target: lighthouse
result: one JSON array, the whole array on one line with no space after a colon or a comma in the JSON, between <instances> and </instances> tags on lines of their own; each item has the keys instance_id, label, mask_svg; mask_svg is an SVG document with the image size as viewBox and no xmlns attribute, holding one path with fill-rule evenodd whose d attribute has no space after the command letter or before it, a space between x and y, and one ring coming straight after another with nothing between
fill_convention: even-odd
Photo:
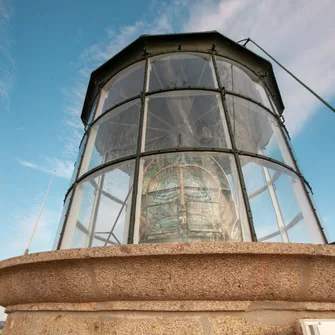
<instances>
[{"instance_id":1,"label":"lighthouse","mask_svg":"<svg viewBox=\"0 0 335 335\"><path fill-rule=\"evenodd\" d=\"M9 315L4 334L93 334L97 333L126 334L301 334L304 319L329 319L335 316L334 248L329 245L311 196L311 190L294 157L284 122L284 105L270 62L217 32L210 32L160 35L142 35L91 74L81 116L85 129L70 186L65 196L64 207L52 252L33 254L0 262L0 304L6 306Z\"/></svg>"}]
</instances>

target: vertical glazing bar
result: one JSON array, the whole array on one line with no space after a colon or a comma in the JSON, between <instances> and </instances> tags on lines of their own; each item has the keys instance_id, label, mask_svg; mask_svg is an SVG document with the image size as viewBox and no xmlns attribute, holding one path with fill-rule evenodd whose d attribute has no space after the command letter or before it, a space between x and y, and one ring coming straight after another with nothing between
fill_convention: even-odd
<instances>
[{"instance_id":1,"label":"vertical glazing bar","mask_svg":"<svg viewBox=\"0 0 335 335\"><path fill-rule=\"evenodd\" d=\"M235 162L235 157L229 157L230 160L233 167L231 173L233 182L233 186L230 186L235 188L237 207L235 203L236 214L239 218L241 223L242 235L243 241L251 241L251 236L250 227L245 225L244 222L248 222L248 220L242 192L241 185L237 171L236 167L235 169L236 164L232 163ZM221 100L221 94L216 94L218 106L219 106L220 114L221 119L224 131L225 138L228 148L232 147L228 128L223 107ZM210 67L212 74L213 80L218 86L218 81L212 60L210 63Z\"/></svg>"},{"instance_id":2,"label":"vertical glazing bar","mask_svg":"<svg viewBox=\"0 0 335 335\"><path fill-rule=\"evenodd\" d=\"M257 238L253 224L252 214L245 183L239 158L236 147L235 140L229 115L226 104L225 98L225 94L222 87L220 78L214 53L212 53L212 59L218 84L220 90L220 94L225 115L227 123L229 133L231 141L232 148L234 152L234 156L237 169L240 183L241 183L242 192L245 206L246 206L248 221L251 234L252 238L252 241L256 242Z\"/></svg>"},{"instance_id":3,"label":"vertical glazing bar","mask_svg":"<svg viewBox=\"0 0 335 335\"><path fill-rule=\"evenodd\" d=\"M134 214L135 220L133 234L133 244L138 244L140 240L140 234L139 236L140 230L140 222L141 210L142 190L143 181L144 165L144 160L142 160L139 165L138 174L138 184L136 202L135 212Z\"/></svg>"},{"instance_id":4,"label":"vertical glazing bar","mask_svg":"<svg viewBox=\"0 0 335 335\"><path fill-rule=\"evenodd\" d=\"M139 127L137 147L135 167L133 183L133 188L130 219L129 227L128 244L133 244L134 240L134 231L136 219L136 212L138 192L138 188L140 169L140 159L141 151L142 147L143 133L145 133L144 124L144 119L146 100L146 95L148 79L148 67L149 59L146 55L145 64L144 76L143 85L143 90L141 93L141 109L140 114Z\"/></svg>"},{"instance_id":5,"label":"vertical glazing bar","mask_svg":"<svg viewBox=\"0 0 335 335\"><path fill-rule=\"evenodd\" d=\"M318 216L314 207L308 191L304 182L300 176L299 176L302 186L304 193L311 208L313 213L313 215L317 223L320 230L320 232L325 243L327 244L328 242L323 226L322 226ZM299 175L302 175L296 160L289 142L284 132L283 125L283 124L279 116L277 118L279 125L279 127L290 155L294 165L295 169ZM269 99L272 107L272 110L275 110L273 103L271 99Z\"/></svg>"},{"instance_id":6,"label":"vertical glazing bar","mask_svg":"<svg viewBox=\"0 0 335 335\"><path fill-rule=\"evenodd\" d=\"M104 101L108 94L108 91L107 91L103 88L102 87L100 93L97 107L96 107L94 115L92 119L93 121L95 120L102 114L103 110Z\"/></svg>"},{"instance_id":7,"label":"vertical glazing bar","mask_svg":"<svg viewBox=\"0 0 335 335\"><path fill-rule=\"evenodd\" d=\"M100 204L104 181L105 174L104 172L101 176L100 174L99 180L97 184L97 188L95 192L95 197L89 225L88 229L88 233L85 247L92 247L93 240L96 227L96 224L99 211Z\"/></svg>"},{"instance_id":8,"label":"vertical glazing bar","mask_svg":"<svg viewBox=\"0 0 335 335\"><path fill-rule=\"evenodd\" d=\"M220 102L221 100L221 94L215 94L215 95L217 99L217 104L219 107L220 115L222 123L224 133L227 147L230 148L231 148L231 142L228 129L227 126L227 122L224 114L223 107L222 107ZM216 84L215 88L218 84L217 76L216 78L216 73L214 67L213 61L211 61L210 64L210 68L214 84L215 82Z\"/></svg>"},{"instance_id":9,"label":"vertical glazing bar","mask_svg":"<svg viewBox=\"0 0 335 335\"><path fill-rule=\"evenodd\" d=\"M137 193L135 213L135 220L133 238L133 243L138 244L140 240L140 236L139 234L140 230L140 226L141 208L143 179L144 169L144 160L140 161L137 187ZM141 148L141 152L144 152L145 148L146 136L147 114L148 102L146 97L144 103L143 116L142 133ZM148 79L150 76L151 68L151 64L148 59L147 71L146 75ZM149 80L147 79L144 86L145 86L144 92L147 92L149 89Z\"/></svg>"},{"instance_id":10,"label":"vertical glazing bar","mask_svg":"<svg viewBox=\"0 0 335 335\"><path fill-rule=\"evenodd\" d=\"M131 210L131 198L130 193L132 192L133 186L133 176L129 178L128 189L129 196L127 193L127 197L125 201L126 202L125 207L126 216L125 217L125 225L122 239L121 243L123 244L127 244L128 242L129 227Z\"/></svg>"},{"instance_id":11,"label":"vertical glazing bar","mask_svg":"<svg viewBox=\"0 0 335 335\"><path fill-rule=\"evenodd\" d=\"M280 207L275 190L274 185L274 184L271 179L271 177L269 171L267 167L263 165L263 170L267 186L271 200L275 213L277 220L278 229L279 229L283 242L287 243L290 241L289 240L285 224ZM263 151L259 148L259 154L264 155Z\"/></svg>"}]
</instances>

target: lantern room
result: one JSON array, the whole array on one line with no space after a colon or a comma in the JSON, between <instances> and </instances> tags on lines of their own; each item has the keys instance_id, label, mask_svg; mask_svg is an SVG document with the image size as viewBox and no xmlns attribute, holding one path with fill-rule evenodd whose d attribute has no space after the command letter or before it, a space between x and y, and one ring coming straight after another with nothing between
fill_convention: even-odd
<instances>
[{"instance_id":1,"label":"lantern room","mask_svg":"<svg viewBox=\"0 0 335 335\"><path fill-rule=\"evenodd\" d=\"M85 100L82 116L85 129L69 190L66 195L64 208L54 247L60 249L145 243L182 242L260 242L313 243L322 244L327 242L310 194L310 189L300 171L291 149L282 116L284 107L271 64L266 60L216 32L145 36L140 37L92 73Z\"/></svg>"}]
</instances>

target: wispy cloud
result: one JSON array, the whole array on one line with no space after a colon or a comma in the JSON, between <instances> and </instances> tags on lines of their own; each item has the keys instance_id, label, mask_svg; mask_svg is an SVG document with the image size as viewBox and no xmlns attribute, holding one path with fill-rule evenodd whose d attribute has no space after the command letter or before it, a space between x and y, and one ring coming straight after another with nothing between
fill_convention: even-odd
<instances>
[{"instance_id":1,"label":"wispy cloud","mask_svg":"<svg viewBox=\"0 0 335 335\"><path fill-rule=\"evenodd\" d=\"M26 160L20 159L16 159L17 163L18 163L23 166L31 169L43 172L48 174L52 174L54 170L55 171L55 175L62 178L69 179L71 178L73 170L73 162L68 160L63 160L55 158L45 158L44 163L42 164L36 164L32 162Z\"/></svg>"},{"instance_id":2,"label":"wispy cloud","mask_svg":"<svg viewBox=\"0 0 335 335\"><path fill-rule=\"evenodd\" d=\"M10 246L11 250L11 254L19 255L23 253L27 246L31 235L33 231L33 227L37 218L40 208L42 200L41 200L29 208L25 208L14 215L13 220L14 224L12 228L12 233L15 237ZM50 250L53 242L54 232L57 228L59 217L59 210L62 208L56 208L56 210L51 210L49 206L47 206L42 213L36 230L31 248L31 252L36 249ZM39 194L39 198L43 199L43 196ZM58 204L61 205L61 200Z\"/></svg>"},{"instance_id":3,"label":"wispy cloud","mask_svg":"<svg viewBox=\"0 0 335 335\"><path fill-rule=\"evenodd\" d=\"M244 37L251 37L281 61L299 77L325 97L330 97L335 83L335 36L331 28L333 24L333 13L335 9L335 3L330 0L310 1L298 0L294 2L287 0L281 1L280 5L274 0L255 2L251 0L200 0L196 1L182 0L175 0L168 3L152 1L151 6L151 16L156 18L152 21L145 17L140 18L132 25L126 25L117 30L113 27L107 28L105 36L101 41L86 48L81 54L77 62L76 79L71 88L65 90L68 100L66 125L74 130L75 139L66 138L67 143L71 143L68 149L69 155L77 150L78 134L79 127L78 122L88 81L89 75L92 71L142 34L170 33L182 31L194 31L217 30L233 39L238 40ZM296 136L302 131L317 109L320 103L278 67L274 66L279 84L286 107L285 116L291 135ZM250 45L251 50L261 53Z\"/></svg>"},{"instance_id":4,"label":"wispy cloud","mask_svg":"<svg viewBox=\"0 0 335 335\"><path fill-rule=\"evenodd\" d=\"M23 166L33 169L38 170L49 173L49 170L47 169L45 169L35 164L25 160L17 159L17 162Z\"/></svg>"},{"instance_id":5,"label":"wispy cloud","mask_svg":"<svg viewBox=\"0 0 335 335\"><path fill-rule=\"evenodd\" d=\"M83 128L80 117L90 73L136 38L142 34L170 33L176 31L192 31L217 30L236 40L249 36L258 42L322 95L328 97L333 93L332 88L335 84L335 38L330 28L333 23L333 13L335 9L335 2L328 0L321 0L317 2L307 2L303 0L292 1L282 1L279 7L277 1L271 0L255 4L252 0L236 0L204 1L175 0L169 3L152 2L150 7L152 20L143 16L131 25L125 25L118 29L111 27L106 28L105 35L100 41L88 47L79 54L77 60L73 60L75 78L70 87L65 87L61 89L66 103L64 121L64 134L60 138L64 149L62 158L45 158L45 164L40 165L30 162L21 165L44 172L50 173L55 165L60 169L59 176L68 178L78 151L78 146L83 133ZM285 116L291 135L296 136L300 133L318 108L318 101L301 87L279 68L275 67L276 74L286 107Z\"/></svg>"},{"instance_id":6,"label":"wispy cloud","mask_svg":"<svg viewBox=\"0 0 335 335\"><path fill-rule=\"evenodd\" d=\"M40 192L27 198L26 201L19 204L8 218L8 222L10 222L10 239L4 240L0 248L0 260L4 258L18 256L22 255L27 247L30 238L33 231L33 228L38 216L43 199L45 190ZM44 250L50 250L52 246L54 237L58 226L62 204L62 199L53 199L52 195L50 194L39 220L30 249L30 252L34 252Z\"/></svg>"},{"instance_id":7,"label":"wispy cloud","mask_svg":"<svg viewBox=\"0 0 335 335\"><path fill-rule=\"evenodd\" d=\"M61 90L66 102L66 111L64 123L65 124L64 133L61 140L64 144L64 152L66 159L70 159L74 160L78 151L78 146L83 133L83 128L80 117L85 96L90 74L95 69L125 47L127 45L142 34L147 33L157 34L162 33L173 32L177 23L180 24L179 16L182 15L182 9L186 9L187 1L175 0L171 6L162 2L158 3L152 2L151 6L152 16L156 18L152 21L144 17L140 18L132 25L125 25L118 29L111 27L106 28L105 35L101 40L82 51L77 60L73 62L75 69L76 75L74 80L69 87L63 87Z\"/></svg>"},{"instance_id":8,"label":"wispy cloud","mask_svg":"<svg viewBox=\"0 0 335 335\"><path fill-rule=\"evenodd\" d=\"M172 2L154 1L150 3L150 18L144 15L131 25L126 25L119 28L106 27L105 37L80 52L77 59L72 60L74 68L74 81L61 89L65 100L64 135L60 137L64 149L61 157L54 158L46 157L41 164L20 159L16 161L23 166L50 174L55 168L59 177L70 178L83 130L80 116L90 73L140 35L189 31L216 30L235 40L247 37L251 37L282 62L299 77L325 97L330 97L335 83L335 36L333 32L333 14L335 10L335 2L331 0L308 1L302 0L293 1L287 0L280 1L272 0L256 2L252 0L173 0ZM288 127L293 136L298 136L320 105L318 101L278 68L274 67L286 107L285 116ZM9 1L0 0L0 17L4 18L0 23L0 27L8 26L8 13L1 8ZM6 86L0 98L9 94Z\"/></svg>"},{"instance_id":9,"label":"wispy cloud","mask_svg":"<svg viewBox=\"0 0 335 335\"><path fill-rule=\"evenodd\" d=\"M11 27L10 23L14 12L12 4L10 0L0 0L0 111L9 111L10 94L14 83L15 77L15 63L11 55L11 45L12 41L10 35Z\"/></svg>"},{"instance_id":10,"label":"wispy cloud","mask_svg":"<svg viewBox=\"0 0 335 335\"><path fill-rule=\"evenodd\" d=\"M299 77L323 96L330 97L333 93L333 88L335 84L335 37L333 27L333 14L335 10L335 2L330 0L309 1L301 0L294 1L284 0L279 3L275 0L261 1L257 2L250 0L222 0L218 1L198 1L190 7L189 18L184 26L184 30L217 30L236 40L247 37L251 37L295 73ZM286 107L285 116L289 130L293 136L297 136L304 128L320 105L316 99L279 68L275 66L277 77ZM261 52L250 45L251 49L265 57Z\"/></svg>"}]
</instances>

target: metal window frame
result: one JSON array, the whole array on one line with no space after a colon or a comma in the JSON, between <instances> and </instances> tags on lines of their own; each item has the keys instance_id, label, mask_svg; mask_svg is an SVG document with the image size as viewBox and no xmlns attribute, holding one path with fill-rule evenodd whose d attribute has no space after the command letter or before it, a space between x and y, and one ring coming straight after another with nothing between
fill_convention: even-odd
<instances>
[{"instance_id":1,"label":"metal window frame","mask_svg":"<svg viewBox=\"0 0 335 335\"><path fill-rule=\"evenodd\" d=\"M196 87L188 87L184 88L173 88L165 89L145 93L146 97L167 92L180 91L203 91L216 93L221 95L220 89ZM109 108L103 112L95 119L91 123L87 128L85 133L89 138L89 133L91 128L102 118L107 114L118 108L123 105L141 98L141 95L137 95L127 99ZM261 108L275 118L280 125L282 125L282 121L279 115L274 113L269 109L260 103L250 98L238 93L230 91L225 91L225 95L235 96L253 103ZM290 170L292 170L302 177L301 173L293 170L291 166L271 158L271 157L259 155L254 153L248 153L248 155L255 155L255 157L267 158L273 161L274 163L282 165ZM87 176L85 172L81 177L78 178L78 171L77 173L77 177L67 191L65 199L67 195L76 184L81 181L83 176ZM121 160L116 159L110 162L118 163ZM84 155L86 150L86 145L83 152L81 159ZM78 170L80 170L81 166L82 158L79 165ZM293 160L296 166L296 161L293 154ZM94 169L87 172L92 172L96 170ZM215 150L222 150L219 148L215 148ZM237 150L241 153L245 151ZM209 151L214 149L208 148ZM132 154L129 158L133 158ZM103 165L98 166L105 166L105 164L101 164Z\"/></svg>"},{"instance_id":2,"label":"metal window frame","mask_svg":"<svg viewBox=\"0 0 335 335\"><path fill-rule=\"evenodd\" d=\"M229 134L236 166L239 178L240 186L242 189L242 194L244 201L245 209L246 207L248 221L251 237L253 242L257 242L257 238L253 223L253 219L250 205L246 188L244 177L243 175L237 148L236 147L235 139L231 123L229 114L226 103L225 96L225 91L222 86L218 69L216 61L215 53L213 50L212 55L212 60L220 91L220 94L227 124Z\"/></svg>"},{"instance_id":3,"label":"metal window frame","mask_svg":"<svg viewBox=\"0 0 335 335\"><path fill-rule=\"evenodd\" d=\"M133 183L133 187L130 214L130 219L128 233L128 244L133 244L134 236L134 230L136 218L135 214L136 212L137 197L138 189L139 175L141 155L142 144L143 134L144 129L143 125L145 109L146 99L146 94L145 96L147 86L148 74L148 68L149 58L150 57L146 56L145 61L144 75L143 84L143 88L141 94L141 110L140 115L138 136L137 149L134 174Z\"/></svg>"},{"instance_id":4,"label":"metal window frame","mask_svg":"<svg viewBox=\"0 0 335 335\"><path fill-rule=\"evenodd\" d=\"M328 244L328 240L323 226L322 225L315 208L311 199L308 191L306 187L306 182L309 187L311 192L312 192L308 182L306 181L301 172L296 159L293 153L290 143L288 139L285 135L284 130L288 133L286 128L284 124L284 119L279 116L277 118L280 126L279 127L281 133L284 140L289 153L296 170L301 182L303 191L307 199L309 205L312 210L312 212L318 226L320 232L325 244ZM271 99L269 99L272 107L274 109L273 103Z\"/></svg>"},{"instance_id":5,"label":"metal window frame","mask_svg":"<svg viewBox=\"0 0 335 335\"><path fill-rule=\"evenodd\" d=\"M327 240L322 227L310 198L306 186L306 182L300 171L284 130L285 126L281 116L275 112L269 90L262 77L247 66L231 58L218 54L213 46L212 50L205 51L192 49L188 50L173 50L151 53L149 54L145 52L143 58L139 58L123 67L99 85L100 89L91 105L97 104L91 123L86 125L83 137L87 134L87 139L82 155L81 155L77 173L74 181L67 191L65 196L64 203L72 190L72 193L64 219L62 228L58 242L57 249L60 248L66 225L69 212L71 208L76 186L80 183L84 183L91 175L116 164L135 159L135 163L128 235L128 244L134 243L134 234L138 193L139 171L141 158L159 154L179 152L213 152L231 154L234 158L247 216L252 241L258 241L253 223L253 218L244 178L240 161L240 156L246 156L258 158L275 164L296 175L301 181L310 206L313 212L324 240L326 244ZM174 91L197 91L212 92L220 95L232 149L204 147L185 147L156 150L142 152L142 144L144 128L144 115L148 97L163 93L173 92ZM79 177L79 175L91 130L100 119L117 108L137 99L141 99L141 105L136 154L122 157L102 164L86 172ZM260 107L277 120L286 146L294 164L294 168L278 160L262 155L237 149L230 119L226 103L226 95L235 96L253 103ZM148 69L151 58L162 55L174 54L176 53L206 54L213 65L218 87L219 88L197 87L191 87L169 88L151 91L148 90L149 74ZM131 66L144 61L144 72L142 92L138 95L126 99L116 104L105 110L101 111L100 115L95 117L99 107L102 89L114 77ZM259 80L268 98L273 110L247 96L233 91L227 90L222 86L218 70L216 56L230 64L238 64L241 68L253 73Z\"/></svg>"}]
</instances>

